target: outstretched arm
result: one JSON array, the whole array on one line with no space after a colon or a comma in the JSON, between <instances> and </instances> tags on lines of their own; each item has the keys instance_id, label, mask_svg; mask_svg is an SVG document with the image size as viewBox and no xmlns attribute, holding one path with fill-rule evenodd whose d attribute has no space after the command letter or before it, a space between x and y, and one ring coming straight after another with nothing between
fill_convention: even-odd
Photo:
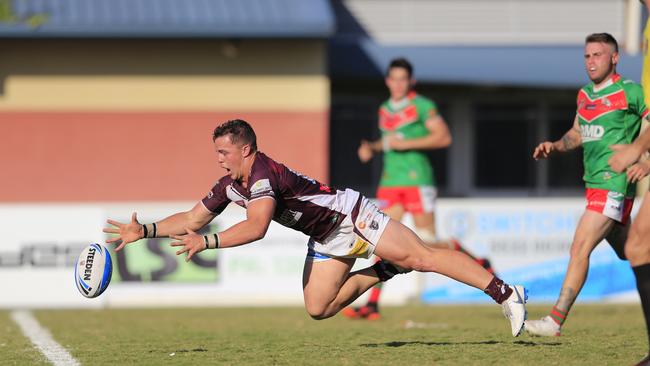
<instances>
[{"instance_id":1,"label":"outstretched arm","mask_svg":"<svg viewBox=\"0 0 650 366\"><path fill-rule=\"evenodd\" d=\"M239 246L245 244L261 239L265 236L273 216L276 204L275 199L268 197L264 197L251 202L247 205L247 219L230 227L220 233L201 236L190 230L184 235L172 235L170 236L178 241L171 243L171 246L183 247L175 253L178 254L187 253L186 261L189 261L193 255L210 247L217 248L223 248Z\"/></svg>"},{"instance_id":2,"label":"outstretched arm","mask_svg":"<svg viewBox=\"0 0 650 366\"><path fill-rule=\"evenodd\" d=\"M564 134L562 138L554 142L550 142L548 141L540 143L535 149L533 153L533 158L538 161L541 158L547 158L558 152L565 152L573 150L582 145L582 140L578 121L578 117L576 115L572 128Z\"/></svg>"},{"instance_id":3,"label":"outstretched arm","mask_svg":"<svg viewBox=\"0 0 650 366\"><path fill-rule=\"evenodd\" d=\"M177 234L183 234L188 229L196 231L210 222L216 215L208 210L201 202L198 202L191 210L174 214L156 223L143 225L137 220L137 213L133 212L130 223L121 223L110 219L106 221L113 226L103 229L104 233L119 234L105 242L109 243L115 243L121 241L120 245L115 249L119 252L125 245L145 237L165 237Z\"/></svg>"}]
</instances>

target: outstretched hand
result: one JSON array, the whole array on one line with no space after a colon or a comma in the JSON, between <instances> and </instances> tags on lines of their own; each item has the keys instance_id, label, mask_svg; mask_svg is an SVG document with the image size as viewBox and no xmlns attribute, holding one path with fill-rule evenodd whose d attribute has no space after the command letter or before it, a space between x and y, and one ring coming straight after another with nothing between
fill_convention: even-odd
<instances>
[{"instance_id":1,"label":"outstretched hand","mask_svg":"<svg viewBox=\"0 0 650 366\"><path fill-rule=\"evenodd\" d=\"M360 160L362 163L366 163L371 160L374 154L371 147L369 142L365 140L362 140L360 145L358 149L358 156Z\"/></svg>"},{"instance_id":2,"label":"outstretched hand","mask_svg":"<svg viewBox=\"0 0 650 366\"><path fill-rule=\"evenodd\" d=\"M555 148L552 142L546 141L541 143L535 148L535 149L533 153L533 157L535 160L539 160L540 158L545 159L549 157L555 150Z\"/></svg>"},{"instance_id":3,"label":"outstretched hand","mask_svg":"<svg viewBox=\"0 0 650 366\"><path fill-rule=\"evenodd\" d=\"M125 245L138 240L144 237L144 232L142 226L137 219L137 214L135 211L132 215L130 223L122 223L109 219L106 221L113 227L104 228L102 232L112 234L119 234L116 236L106 240L106 243L116 243L122 241L116 249L116 251L123 249Z\"/></svg>"},{"instance_id":4,"label":"outstretched hand","mask_svg":"<svg viewBox=\"0 0 650 366\"><path fill-rule=\"evenodd\" d=\"M197 234L187 227L186 230L187 234L181 235L170 235L170 237L177 240L169 245L173 247L183 247L175 253L180 256L183 253L188 253L185 259L187 263L195 254L205 250L205 241L203 236Z\"/></svg>"},{"instance_id":5,"label":"outstretched hand","mask_svg":"<svg viewBox=\"0 0 650 366\"><path fill-rule=\"evenodd\" d=\"M633 144L629 144L625 145L621 144L622 145L613 145L609 148L615 152L613 154L608 161L609 164L614 171L619 173L623 171L629 166L635 163L640 157L643 151L639 149Z\"/></svg>"}]
</instances>

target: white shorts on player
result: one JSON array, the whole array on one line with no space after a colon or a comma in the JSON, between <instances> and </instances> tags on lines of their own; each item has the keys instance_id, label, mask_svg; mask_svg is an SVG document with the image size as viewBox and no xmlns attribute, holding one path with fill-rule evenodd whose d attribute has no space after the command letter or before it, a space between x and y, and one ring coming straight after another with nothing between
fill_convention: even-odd
<instances>
[{"instance_id":1,"label":"white shorts on player","mask_svg":"<svg viewBox=\"0 0 650 366\"><path fill-rule=\"evenodd\" d=\"M310 238L308 242L308 251L306 260L312 260L319 261L329 259L333 257L338 258L369 258L374 252L376 246L390 219L387 215L380 211L375 204L363 196L359 196L358 200L354 207L348 212L343 212L346 216L337 229L326 238L320 242Z\"/></svg>"}]
</instances>

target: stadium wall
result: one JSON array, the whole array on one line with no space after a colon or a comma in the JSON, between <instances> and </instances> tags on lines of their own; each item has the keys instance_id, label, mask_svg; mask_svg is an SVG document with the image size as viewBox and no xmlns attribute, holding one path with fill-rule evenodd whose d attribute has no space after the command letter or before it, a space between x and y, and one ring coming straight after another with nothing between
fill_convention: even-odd
<instances>
[{"instance_id":1,"label":"stadium wall","mask_svg":"<svg viewBox=\"0 0 650 366\"><path fill-rule=\"evenodd\" d=\"M215 125L225 120L237 118L247 119L257 131L261 150L292 167L323 181L328 181L328 158L329 80L326 74L325 43L317 40L251 40L231 41L209 40L0 40L3 56L0 60L0 163L8 179L0 181L0 202L67 202L90 201L162 201L198 199L223 172L217 166L211 143L211 132Z\"/></svg>"}]
</instances>

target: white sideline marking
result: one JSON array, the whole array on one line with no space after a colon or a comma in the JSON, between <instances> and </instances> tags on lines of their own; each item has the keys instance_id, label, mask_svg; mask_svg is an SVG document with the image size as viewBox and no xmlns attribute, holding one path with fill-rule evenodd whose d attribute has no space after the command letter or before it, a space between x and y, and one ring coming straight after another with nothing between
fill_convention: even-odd
<instances>
[{"instance_id":1,"label":"white sideline marking","mask_svg":"<svg viewBox=\"0 0 650 366\"><path fill-rule=\"evenodd\" d=\"M42 327L29 311L18 310L10 312L11 318L21 329L24 335L28 337L35 346L50 362L56 366L67 366L80 365L80 363L63 347L53 339L50 333L46 328Z\"/></svg>"}]
</instances>

